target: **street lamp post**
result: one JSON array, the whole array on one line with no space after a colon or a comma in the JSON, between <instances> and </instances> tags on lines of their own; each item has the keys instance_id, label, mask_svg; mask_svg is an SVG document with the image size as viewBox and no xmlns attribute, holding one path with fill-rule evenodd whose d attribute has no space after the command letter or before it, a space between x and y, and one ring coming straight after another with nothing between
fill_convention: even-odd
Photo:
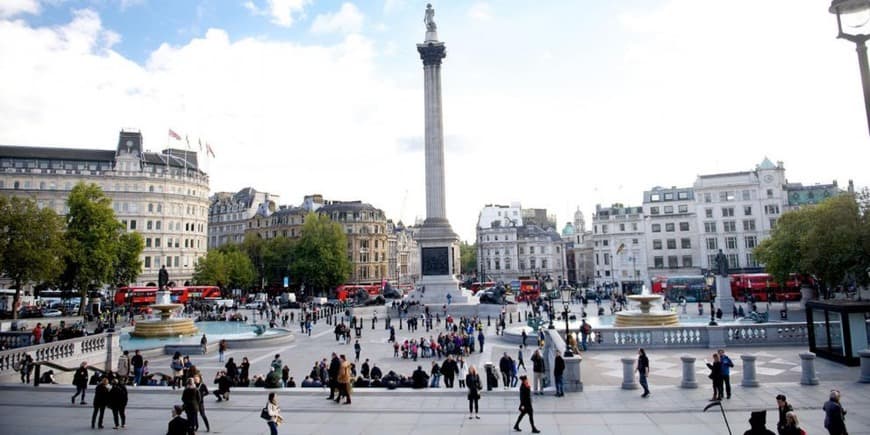
<instances>
[{"instance_id":1,"label":"street lamp post","mask_svg":"<svg viewBox=\"0 0 870 435\"><path fill-rule=\"evenodd\" d=\"M712 271L708 271L704 278L710 297L710 305L711 319L708 326L717 326L717 323L715 319L715 293L712 286L714 285L715 281L715 276Z\"/></svg>"},{"instance_id":2,"label":"street lamp post","mask_svg":"<svg viewBox=\"0 0 870 435\"><path fill-rule=\"evenodd\" d=\"M573 353L570 344L569 335L570 337L569 320L570 307L571 295L571 287L565 286L560 289L560 291L563 307L563 319L565 323L566 331L566 350L563 357L573 357Z\"/></svg>"},{"instance_id":3,"label":"street lamp post","mask_svg":"<svg viewBox=\"0 0 870 435\"><path fill-rule=\"evenodd\" d=\"M857 28L862 27L868 22L863 15L870 13L870 0L832 0L829 10L829 12L837 16L838 33L837 38L845 39L856 44L865 105L865 112L868 124L868 128L870 128L870 71L868 71L868 62L866 42L870 38L870 34L848 34L843 31L842 20L841 16L847 18L847 25L849 25L850 18L859 17L863 20L852 27Z\"/></svg>"},{"instance_id":4,"label":"street lamp post","mask_svg":"<svg viewBox=\"0 0 870 435\"><path fill-rule=\"evenodd\" d=\"M550 323L547 329L555 329L554 321L554 317L555 311L553 305L553 301L551 298L548 302L549 307L549 311ZM544 282L544 285L547 291L548 300L553 288L553 283L552 279L548 276Z\"/></svg>"}]
</instances>

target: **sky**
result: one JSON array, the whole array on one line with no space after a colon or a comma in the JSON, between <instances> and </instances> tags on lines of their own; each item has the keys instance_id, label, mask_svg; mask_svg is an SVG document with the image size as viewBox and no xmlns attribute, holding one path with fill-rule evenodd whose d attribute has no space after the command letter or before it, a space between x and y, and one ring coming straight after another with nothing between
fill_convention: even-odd
<instances>
[{"instance_id":1,"label":"sky","mask_svg":"<svg viewBox=\"0 0 870 435\"><path fill-rule=\"evenodd\" d=\"M461 239L472 241L479 212L484 205L518 202L528 208L545 208L557 216L560 229L579 207L590 223L596 204L641 206L643 191L656 186L691 186L697 175L751 170L766 157L784 163L789 182L870 185L868 129L854 44L836 37L836 18L827 11L828 2L804 0L730 1L695 0L555 1L449 1L433 1L439 38L448 47L442 75L448 219ZM408 224L425 217L423 70L415 45L424 40L424 2L405 0L334 1L308 0L1 0L0 5L0 144L114 150L120 129L141 129L147 150L187 146L167 136L169 128L189 138L193 150L208 142L216 155L204 161L212 192L252 188L280 195L280 204L299 205L304 195L318 193L331 200L363 200L383 210L390 219Z\"/></svg>"}]
</instances>

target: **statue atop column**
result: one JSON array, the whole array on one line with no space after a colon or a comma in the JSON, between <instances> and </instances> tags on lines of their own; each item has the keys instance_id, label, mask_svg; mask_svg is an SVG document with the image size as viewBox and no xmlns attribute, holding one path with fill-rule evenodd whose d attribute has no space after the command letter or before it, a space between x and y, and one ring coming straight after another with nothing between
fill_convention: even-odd
<instances>
[{"instance_id":1,"label":"statue atop column","mask_svg":"<svg viewBox=\"0 0 870 435\"><path fill-rule=\"evenodd\" d=\"M727 277L729 268L728 261L726 256L720 248L715 258L715 264L717 272L717 275Z\"/></svg>"},{"instance_id":2,"label":"statue atop column","mask_svg":"<svg viewBox=\"0 0 870 435\"><path fill-rule=\"evenodd\" d=\"M426 7L425 15L423 20L426 25L427 32L433 32L437 30L436 24L434 20L434 10L430 2Z\"/></svg>"}]
</instances>

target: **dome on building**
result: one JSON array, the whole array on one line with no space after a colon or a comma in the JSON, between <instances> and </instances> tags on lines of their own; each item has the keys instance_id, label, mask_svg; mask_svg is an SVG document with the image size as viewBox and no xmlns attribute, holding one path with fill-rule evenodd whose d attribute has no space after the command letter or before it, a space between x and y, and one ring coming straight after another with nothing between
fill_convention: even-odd
<instances>
[{"instance_id":1,"label":"dome on building","mask_svg":"<svg viewBox=\"0 0 870 435\"><path fill-rule=\"evenodd\" d=\"M575 233L575 229L572 223L568 222L567 222L563 228L561 233L563 237L569 237L574 235Z\"/></svg>"}]
</instances>

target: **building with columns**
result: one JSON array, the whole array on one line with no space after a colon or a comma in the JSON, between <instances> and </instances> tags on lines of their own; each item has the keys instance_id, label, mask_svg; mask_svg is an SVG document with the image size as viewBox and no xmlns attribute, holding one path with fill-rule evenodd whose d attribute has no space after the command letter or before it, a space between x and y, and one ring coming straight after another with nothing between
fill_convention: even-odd
<instances>
[{"instance_id":1,"label":"building with columns","mask_svg":"<svg viewBox=\"0 0 870 435\"><path fill-rule=\"evenodd\" d=\"M67 200L72 187L81 182L97 184L111 200L117 219L123 223L127 231L140 233L145 243L142 255L143 269L138 279L131 285L156 285L158 272L162 266L166 266L172 282L180 285L192 279L197 260L206 253L208 241L209 177L200 167L196 151L165 149L159 153L146 150L143 136L139 131L121 130L116 150L10 146L0 146L0 194L33 198L41 208L49 207L62 216L68 212Z\"/></svg>"}]
</instances>

